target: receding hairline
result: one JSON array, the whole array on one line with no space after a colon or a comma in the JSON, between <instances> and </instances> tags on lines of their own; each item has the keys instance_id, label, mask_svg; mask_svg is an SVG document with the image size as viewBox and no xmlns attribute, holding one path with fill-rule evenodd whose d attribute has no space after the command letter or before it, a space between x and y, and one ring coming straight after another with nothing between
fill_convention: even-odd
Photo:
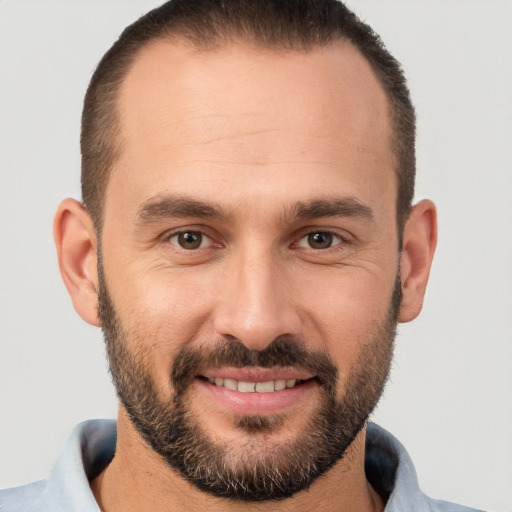
<instances>
[{"instance_id":1,"label":"receding hairline","mask_svg":"<svg viewBox=\"0 0 512 512\"><path fill-rule=\"evenodd\" d=\"M314 0L298 3L273 0L267 3L227 3L211 0L199 0L189 6L186 1L173 0L150 12L125 29L118 40L101 59L87 91L82 120L82 190L84 203L90 212L98 233L101 229L106 191L113 166L123 148L118 128L119 120L118 103L120 87L138 57L156 41L179 41L198 51L210 50L231 44L248 44L262 52L282 53L293 52L308 52L342 43L349 43L369 65L384 93L389 111L390 149L398 185L397 218L400 233L409 214L414 191L415 163L414 145L415 135L415 114L403 72L399 63L386 48L377 34L342 3L326 1L319 4ZM240 5L245 5L247 10L242 13Z\"/></svg>"},{"instance_id":2,"label":"receding hairline","mask_svg":"<svg viewBox=\"0 0 512 512\"><path fill-rule=\"evenodd\" d=\"M228 32L211 39L195 38L187 33L183 33L176 31L164 32L148 39L134 52L126 71L131 67L133 63L139 56L142 53L153 45L163 43L185 48L198 53L198 54L206 52L219 50L224 48L245 46L247 48L257 52L286 55L292 53L307 53L324 48L334 47L340 45L349 45L359 51L357 45L347 36L340 34L336 38L332 38L328 41L312 41L305 43L302 40L295 43L286 44L286 42L260 40L258 36L251 33ZM367 60L362 53L363 57Z\"/></svg>"},{"instance_id":3,"label":"receding hairline","mask_svg":"<svg viewBox=\"0 0 512 512\"><path fill-rule=\"evenodd\" d=\"M105 188L105 195L107 195L112 172L115 168L124 147L122 124L122 116L120 108L123 91L130 74L141 60L161 45L169 46L184 49L192 55L201 55L211 52L219 52L225 49L241 48L265 55L276 55L282 57L292 54L309 54L315 52L320 52L330 49L342 51L347 50L354 52L367 67L383 97L386 114L385 122L388 130L388 143L390 155L393 159L392 166L395 176L398 172L399 158L393 144L393 139L397 136L393 115L393 108L391 104L390 96L378 74L374 69L371 63L354 43L347 38L340 37L325 44L318 43L308 46L300 45L296 48L284 47L278 47L267 44L262 44L256 39L245 40L240 37L232 37L209 44L202 44L198 46L195 42L178 34L165 34L149 40L139 48L124 71L116 89L115 100L115 107L112 112L112 122L117 125L117 145L119 149L115 159L112 163Z\"/></svg>"}]
</instances>

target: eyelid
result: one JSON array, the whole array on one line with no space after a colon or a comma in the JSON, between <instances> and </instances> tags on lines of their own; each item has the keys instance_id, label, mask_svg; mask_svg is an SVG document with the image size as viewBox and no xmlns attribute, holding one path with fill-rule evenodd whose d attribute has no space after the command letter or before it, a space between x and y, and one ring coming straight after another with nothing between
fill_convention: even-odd
<instances>
[{"instance_id":1,"label":"eyelid","mask_svg":"<svg viewBox=\"0 0 512 512\"><path fill-rule=\"evenodd\" d=\"M318 226L307 226L297 231L295 239L296 241L291 245L299 246L299 242L311 235L317 233L323 233L328 234L339 240L327 249L314 249L310 247L302 247L300 248L309 249L315 251L326 251L332 248L334 248L340 245L348 245L355 242L353 235L351 233L339 228Z\"/></svg>"},{"instance_id":2,"label":"eyelid","mask_svg":"<svg viewBox=\"0 0 512 512\"><path fill-rule=\"evenodd\" d=\"M202 226L181 226L177 228L171 229L162 234L160 238L162 244L170 244L180 250L188 252L196 251L200 249L207 249L215 245L216 243L214 238L209 231ZM172 239L178 237L179 235L187 232L200 234L204 240L208 240L208 244L205 246L203 246L203 240L200 247L196 249L186 249L180 246L177 241L173 242Z\"/></svg>"},{"instance_id":3,"label":"eyelid","mask_svg":"<svg viewBox=\"0 0 512 512\"><path fill-rule=\"evenodd\" d=\"M301 236L296 244L298 246L305 249L314 250L325 251L331 249L340 245L346 242L346 239L338 233L328 230L317 229L315 230L309 231ZM328 247L324 249L316 249L308 245L307 239L310 235L317 234L321 234L319 233L330 235L333 239L333 243Z\"/></svg>"},{"instance_id":4,"label":"eyelid","mask_svg":"<svg viewBox=\"0 0 512 512\"><path fill-rule=\"evenodd\" d=\"M225 244L220 242L216 236L212 236L211 231L203 226L182 226L168 230L162 234L160 238L162 244L170 244L177 248L187 252L196 251L200 249L207 249L214 246L222 246ZM298 232L292 245L313 251L327 251L342 245L347 245L352 243L350 234L340 233L339 230L331 228L325 228L313 226L309 226L302 229ZM208 242L207 246L202 246L196 249L186 249L180 246L177 242L171 242L172 239L185 232L189 232L201 234ZM325 249L315 249L311 247L305 247L299 243L304 240L310 235L316 233L325 233L331 235L335 240L332 246Z\"/></svg>"},{"instance_id":5,"label":"eyelid","mask_svg":"<svg viewBox=\"0 0 512 512\"><path fill-rule=\"evenodd\" d=\"M187 230L179 231L171 234L168 238L169 243L183 250L190 251L207 248L212 245L212 241L210 237L204 233L199 231ZM184 233L192 233L197 234L201 236L201 242L199 246L200 247L189 249L181 246L178 241L178 237ZM173 239L177 239L174 242Z\"/></svg>"}]
</instances>

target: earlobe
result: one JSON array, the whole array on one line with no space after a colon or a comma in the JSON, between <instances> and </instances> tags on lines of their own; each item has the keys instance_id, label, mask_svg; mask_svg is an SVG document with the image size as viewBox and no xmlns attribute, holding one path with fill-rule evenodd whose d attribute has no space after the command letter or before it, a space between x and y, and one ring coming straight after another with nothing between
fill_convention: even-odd
<instances>
[{"instance_id":1,"label":"earlobe","mask_svg":"<svg viewBox=\"0 0 512 512\"><path fill-rule=\"evenodd\" d=\"M423 200L413 207L405 226L401 259L402 302L400 308L398 318L399 322L408 322L417 317L421 310L437 241L437 222L435 205L430 200Z\"/></svg>"},{"instance_id":2,"label":"earlobe","mask_svg":"<svg viewBox=\"0 0 512 512\"><path fill-rule=\"evenodd\" d=\"M92 220L85 208L80 202L72 199L65 199L59 206L54 219L54 236L58 257L60 271L64 282L77 312L85 321L95 326L99 326L98 309L98 298L97 294L98 284L97 261L97 240Z\"/></svg>"}]
</instances>

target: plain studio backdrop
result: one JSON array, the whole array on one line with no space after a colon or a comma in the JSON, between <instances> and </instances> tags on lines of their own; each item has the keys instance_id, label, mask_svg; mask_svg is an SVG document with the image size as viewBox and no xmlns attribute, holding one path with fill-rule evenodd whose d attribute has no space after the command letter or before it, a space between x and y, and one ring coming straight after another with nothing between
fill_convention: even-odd
<instances>
[{"instance_id":1,"label":"plain studio backdrop","mask_svg":"<svg viewBox=\"0 0 512 512\"><path fill-rule=\"evenodd\" d=\"M418 115L418 198L432 198L439 208L439 245L423 312L418 320L400 327L391 381L373 418L405 444L415 462L422 489L429 495L495 511L512 511L512 169L512 2L506 0L383 1L353 0L348 3L381 34L388 48L404 65ZM158 3L153 1L83 1L0 0L1 74L0 303L0 486L10 486L45 477L63 441L76 423L89 418L116 416L116 402L107 371L100 331L85 324L74 311L58 271L51 231L53 214L59 201L66 196L79 197L79 124L83 95L96 63L126 25Z\"/></svg>"}]
</instances>

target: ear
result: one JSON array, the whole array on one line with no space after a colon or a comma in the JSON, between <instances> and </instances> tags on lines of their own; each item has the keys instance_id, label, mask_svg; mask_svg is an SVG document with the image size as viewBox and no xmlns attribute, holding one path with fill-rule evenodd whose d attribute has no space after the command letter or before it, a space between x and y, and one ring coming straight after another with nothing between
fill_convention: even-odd
<instances>
[{"instance_id":1,"label":"ear","mask_svg":"<svg viewBox=\"0 0 512 512\"><path fill-rule=\"evenodd\" d=\"M65 199L59 206L54 219L54 236L58 257L60 271L64 282L77 312L88 323L95 326L100 326L98 314L98 303L97 240L92 220L85 208L80 202L72 199Z\"/></svg>"},{"instance_id":2,"label":"ear","mask_svg":"<svg viewBox=\"0 0 512 512\"><path fill-rule=\"evenodd\" d=\"M425 293L431 266L437 242L437 220L435 204L428 200L423 200L414 206L404 228L403 250L401 256L401 266L402 300L398 317L399 322L409 322L418 316L422 308Z\"/></svg>"}]
</instances>

